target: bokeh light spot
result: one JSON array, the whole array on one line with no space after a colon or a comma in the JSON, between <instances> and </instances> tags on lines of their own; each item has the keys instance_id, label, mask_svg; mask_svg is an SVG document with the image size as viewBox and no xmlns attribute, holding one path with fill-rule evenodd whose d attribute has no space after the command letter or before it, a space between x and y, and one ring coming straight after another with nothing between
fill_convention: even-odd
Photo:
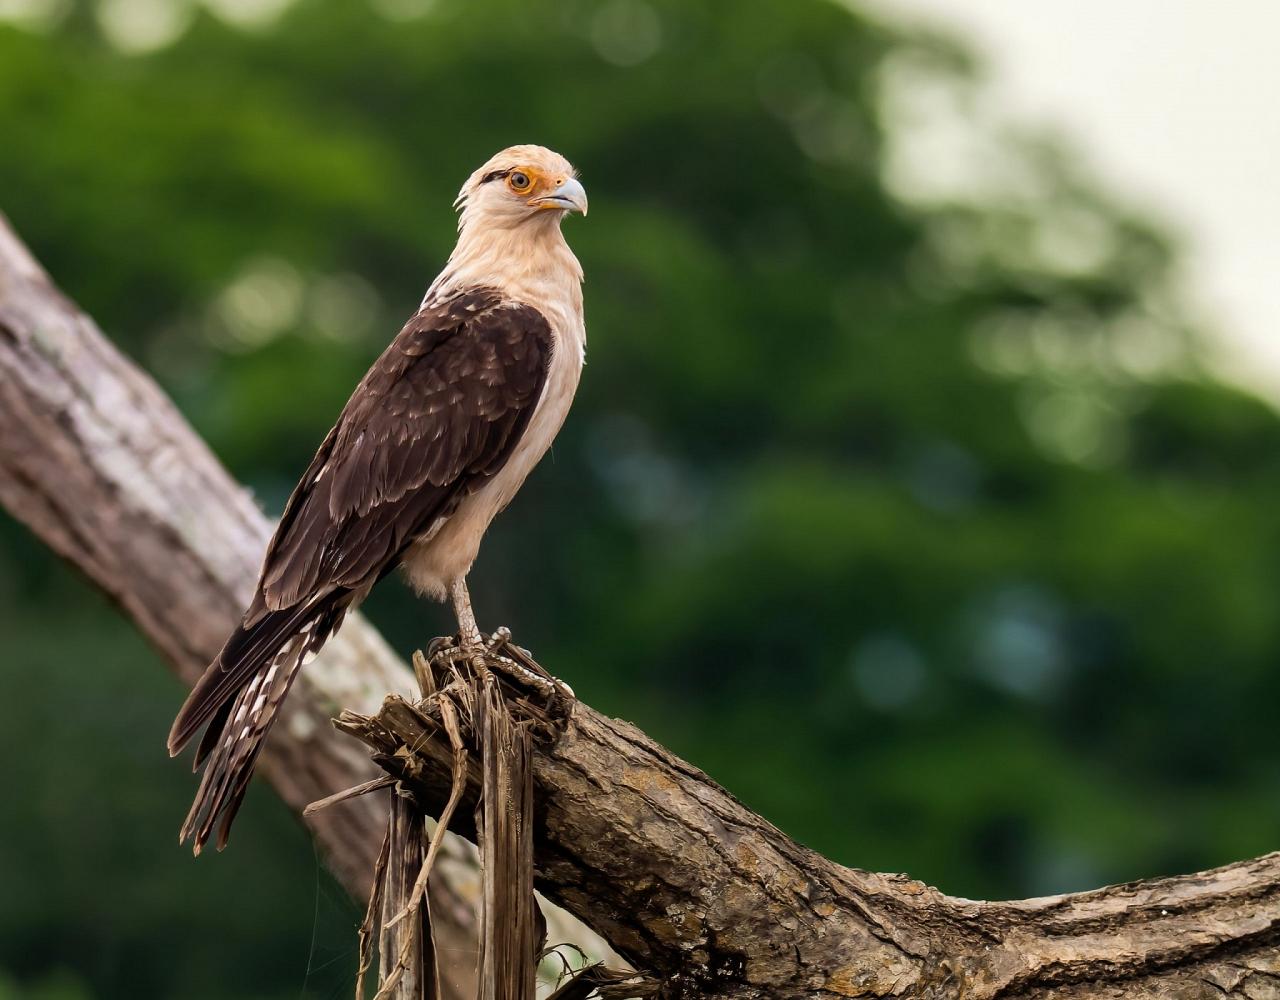
<instances>
[{"instance_id":1,"label":"bokeh light spot","mask_svg":"<svg viewBox=\"0 0 1280 1000\"><path fill-rule=\"evenodd\" d=\"M912 643L896 633L881 633L865 637L854 649L850 664L852 677L859 694L871 708L888 712L900 710L917 700L924 691L928 677L924 658Z\"/></svg>"},{"instance_id":2,"label":"bokeh light spot","mask_svg":"<svg viewBox=\"0 0 1280 1000\"><path fill-rule=\"evenodd\" d=\"M600 7L592 19L590 35L593 45L601 57L617 66L627 67L639 65L653 56L661 46L661 23L655 9L640 0L611 0Z\"/></svg>"},{"instance_id":3,"label":"bokeh light spot","mask_svg":"<svg viewBox=\"0 0 1280 1000\"><path fill-rule=\"evenodd\" d=\"M178 39L190 25L193 15L192 7L181 0L101 0L96 9L98 21L107 40L122 53L139 54L164 48Z\"/></svg>"},{"instance_id":4,"label":"bokeh light spot","mask_svg":"<svg viewBox=\"0 0 1280 1000\"><path fill-rule=\"evenodd\" d=\"M249 347L258 346L276 337L298 321L303 303L304 286L301 275L291 263L277 257L262 257L250 261L216 299L214 310L234 346Z\"/></svg>"}]
</instances>

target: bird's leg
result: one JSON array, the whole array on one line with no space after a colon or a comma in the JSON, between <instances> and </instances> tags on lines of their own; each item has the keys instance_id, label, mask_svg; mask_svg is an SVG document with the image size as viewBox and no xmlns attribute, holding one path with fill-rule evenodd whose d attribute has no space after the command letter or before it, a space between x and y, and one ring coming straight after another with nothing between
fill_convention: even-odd
<instances>
[{"instance_id":1,"label":"bird's leg","mask_svg":"<svg viewBox=\"0 0 1280 1000\"><path fill-rule=\"evenodd\" d=\"M470 663L473 669L478 671L483 668L486 651L486 643L477 625L464 579L459 579L450 585L449 593L459 630L456 639L443 637L433 640L427 650L427 659L435 669L447 672L462 663Z\"/></svg>"},{"instance_id":2,"label":"bird's leg","mask_svg":"<svg viewBox=\"0 0 1280 1000\"><path fill-rule=\"evenodd\" d=\"M484 641L476 622L467 587L464 578L459 578L450 587L450 596L459 627L459 644L468 654L477 655L484 651Z\"/></svg>"}]
</instances>

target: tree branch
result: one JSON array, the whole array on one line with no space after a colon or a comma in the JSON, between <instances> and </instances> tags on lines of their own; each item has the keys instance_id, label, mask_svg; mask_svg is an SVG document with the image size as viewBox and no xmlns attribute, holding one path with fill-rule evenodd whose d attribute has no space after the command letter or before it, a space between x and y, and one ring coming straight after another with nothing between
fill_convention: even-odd
<instances>
[{"instance_id":1,"label":"tree branch","mask_svg":"<svg viewBox=\"0 0 1280 1000\"><path fill-rule=\"evenodd\" d=\"M1086 893L1012 902L978 902L952 898L906 876L877 874L842 867L798 845L703 774L630 726L578 703L563 735L534 754L536 816L534 853L540 890L598 931L638 969L658 979L668 998L711 997L749 1000L844 997L1025 998L1280 997L1280 853L1196 875L1116 886ZM380 764L407 784L428 811L438 808L450 791L453 757L447 740L438 737L429 704L416 707L394 695L374 717L345 712L337 724L367 744ZM479 790L474 767L459 816L465 818Z\"/></svg>"}]
</instances>

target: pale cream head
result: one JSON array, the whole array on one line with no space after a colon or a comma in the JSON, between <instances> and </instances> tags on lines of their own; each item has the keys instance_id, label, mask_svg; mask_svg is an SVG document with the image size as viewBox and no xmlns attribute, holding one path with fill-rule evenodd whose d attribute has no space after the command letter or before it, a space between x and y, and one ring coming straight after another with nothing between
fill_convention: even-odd
<instances>
[{"instance_id":1,"label":"pale cream head","mask_svg":"<svg viewBox=\"0 0 1280 1000\"><path fill-rule=\"evenodd\" d=\"M464 231L474 226L511 228L535 221L558 223L567 212L587 213L587 197L572 165L561 155L547 148L535 145L516 145L501 151L473 173L461 189L455 204L460 210L459 229Z\"/></svg>"},{"instance_id":2,"label":"pale cream head","mask_svg":"<svg viewBox=\"0 0 1280 1000\"><path fill-rule=\"evenodd\" d=\"M587 195L572 166L563 156L537 145L517 145L501 151L473 173L461 189L456 204L460 211L458 240L444 269L430 288L424 301L458 287L488 286L503 290L512 300L534 305L549 315L564 314L564 327L578 330L582 327L581 267L564 239L560 223L568 212L587 212Z\"/></svg>"}]
</instances>

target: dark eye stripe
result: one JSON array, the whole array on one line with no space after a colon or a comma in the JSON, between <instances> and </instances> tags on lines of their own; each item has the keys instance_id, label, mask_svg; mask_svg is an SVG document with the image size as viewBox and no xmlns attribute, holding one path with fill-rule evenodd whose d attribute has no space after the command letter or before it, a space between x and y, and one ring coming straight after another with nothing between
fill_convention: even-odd
<instances>
[{"instance_id":1,"label":"dark eye stripe","mask_svg":"<svg viewBox=\"0 0 1280 1000\"><path fill-rule=\"evenodd\" d=\"M513 169L500 170L492 171L482 177L480 183L483 184L496 180L505 178L513 172Z\"/></svg>"}]
</instances>

